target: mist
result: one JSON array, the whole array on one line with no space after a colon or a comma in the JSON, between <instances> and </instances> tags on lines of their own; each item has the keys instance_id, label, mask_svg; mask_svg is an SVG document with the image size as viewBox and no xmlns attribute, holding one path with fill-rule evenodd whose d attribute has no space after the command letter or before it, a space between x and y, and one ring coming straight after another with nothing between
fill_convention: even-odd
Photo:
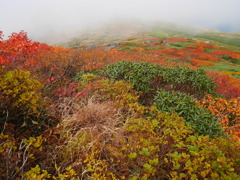
<instances>
[{"instance_id":1,"label":"mist","mask_svg":"<svg viewBox=\"0 0 240 180\"><path fill-rule=\"evenodd\" d=\"M95 0L23 0L0 0L0 31L3 31L5 38L13 32L18 32L22 30L28 33L29 37L34 40L42 42L60 42L75 36L80 32L92 28L98 27L108 23L119 21L126 21L135 20L147 22L154 22L161 21L202 28L213 29L221 31L235 32L240 31L240 13L239 9L240 5L240 0L155 0L123 0L119 1L111 0L103 0L99 1Z\"/></svg>"}]
</instances>

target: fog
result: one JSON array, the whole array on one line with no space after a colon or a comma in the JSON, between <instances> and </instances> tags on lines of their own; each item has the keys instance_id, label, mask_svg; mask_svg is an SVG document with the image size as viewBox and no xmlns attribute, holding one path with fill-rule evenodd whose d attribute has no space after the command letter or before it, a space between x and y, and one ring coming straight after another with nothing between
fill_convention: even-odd
<instances>
[{"instance_id":1,"label":"fog","mask_svg":"<svg viewBox=\"0 0 240 180\"><path fill-rule=\"evenodd\" d=\"M236 31L240 31L240 0L0 0L0 30L4 32L5 38L13 32L18 32L22 30L28 33L29 37L40 42L49 41L49 37L55 38L55 40L60 41L65 38L70 38L76 35L76 32L108 23L114 22L119 20L123 21L136 20L141 20L147 22L162 21L197 27L231 32Z\"/></svg>"}]
</instances>

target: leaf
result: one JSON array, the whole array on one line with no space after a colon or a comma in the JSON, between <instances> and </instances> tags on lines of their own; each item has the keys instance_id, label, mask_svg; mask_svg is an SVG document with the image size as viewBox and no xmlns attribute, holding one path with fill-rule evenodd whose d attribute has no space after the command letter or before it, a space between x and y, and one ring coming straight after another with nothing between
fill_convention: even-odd
<instances>
[{"instance_id":1,"label":"leaf","mask_svg":"<svg viewBox=\"0 0 240 180\"><path fill-rule=\"evenodd\" d=\"M137 180L138 178L138 176L134 176L129 179L131 180Z\"/></svg>"},{"instance_id":2,"label":"leaf","mask_svg":"<svg viewBox=\"0 0 240 180\"><path fill-rule=\"evenodd\" d=\"M26 122L24 121L21 127L23 127L27 126Z\"/></svg>"},{"instance_id":3,"label":"leaf","mask_svg":"<svg viewBox=\"0 0 240 180\"><path fill-rule=\"evenodd\" d=\"M137 157L137 153L135 152L131 153L128 155L128 157L130 160L136 158Z\"/></svg>"},{"instance_id":4,"label":"leaf","mask_svg":"<svg viewBox=\"0 0 240 180\"><path fill-rule=\"evenodd\" d=\"M32 122L34 125L38 125L40 124L36 121L32 120Z\"/></svg>"},{"instance_id":5,"label":"leaf","mask_svg":"<svg viewBox=\"0 0 240 180\"><path fill-rule=\"evenodd\" d=\"M180 168L180 164L176 164L173 168L174 169L179 169Z\"/></svg>"},{"instance_id":6,"label":"leaf","mask_svg":"<svg viewBox=\"0 0 240 180\"><path fill-rule=\"evenodd\" d=\"M142 166L149 171L152 171L153 169L151 165L147 163Z\"/></svg>"}]
</instances>

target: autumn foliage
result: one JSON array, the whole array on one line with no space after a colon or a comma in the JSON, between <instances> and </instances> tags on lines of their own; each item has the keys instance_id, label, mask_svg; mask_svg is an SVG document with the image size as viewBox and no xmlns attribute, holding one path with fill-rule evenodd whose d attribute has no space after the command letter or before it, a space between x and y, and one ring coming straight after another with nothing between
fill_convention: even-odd
<instances>
[{"instance_id":1,"label":"autumn foliage","mask_svg":"<svg viewBox=\"0 0 240 180\"><path fill-rule=\"evenodd\" d=\"M212 113L218 117L218 121L223 125L223 127L227 134L231 134L233 139L240 141L240 137L240 97L228 100L221 98L213 98L213 97L209 95L200 101L200 104L202 104L202 106L208 108Z\"/></svg>"},{"instance_id":2,"label":"autumn foliage","mask_svg":"<svg viewBox=\"0 0 240 180\"><path fill-rule=\"evenodd\" d=\"M236 78L231 77L229 74L225 74L217 72L211 71L213 72L208 72L210 78L212 78L214 83L215 83L217 87L216 92L217 93L222 95L228 99L235 98L239 97L240 93L240 80Z\"/></svg>"},{"instance_id":3,"label":"autumn foliage","mask_svg":"<svg viewBox=\"0 0 240 180\"><path fill-rule=\"evenodd\" d=\"M209 43L181 37L153 38L148 42L121 42L116 47L107 49L104 45L94 49L80 48L66 48L48 45L30 40L25 32L14 33L5 41L0 30L0 165L0 179L129 179L133 180L142 179L238 179L240 175L240 144L240 80L231 76L234 72L205 71L199 68L206 66L214 66L220 62L236 63L240 57L239 51L234 51Z\"/></svg>"}]
</instances>

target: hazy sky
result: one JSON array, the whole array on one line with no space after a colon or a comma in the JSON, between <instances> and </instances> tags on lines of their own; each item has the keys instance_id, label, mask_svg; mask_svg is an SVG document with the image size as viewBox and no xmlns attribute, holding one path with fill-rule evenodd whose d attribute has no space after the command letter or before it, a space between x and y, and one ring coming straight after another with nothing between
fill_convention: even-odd
<instances>
[{"instance_id":1,"label":"hazy sky","mask_svg":"<svg viewBox=\"0 0 240 180\"><path fill-rule=\"evenodd\" d=\"M51 33L71 32L74 30L82 29L93 25L105 23L115 19L126 19L161 20L202 27L211 28L227 31L240 31L240 0L0 0L0 30L2 30L6 36L13 32L18 32L22 30L26 31L32 37L44 37L44 35Z\"/></svg>"}]
</instances>

